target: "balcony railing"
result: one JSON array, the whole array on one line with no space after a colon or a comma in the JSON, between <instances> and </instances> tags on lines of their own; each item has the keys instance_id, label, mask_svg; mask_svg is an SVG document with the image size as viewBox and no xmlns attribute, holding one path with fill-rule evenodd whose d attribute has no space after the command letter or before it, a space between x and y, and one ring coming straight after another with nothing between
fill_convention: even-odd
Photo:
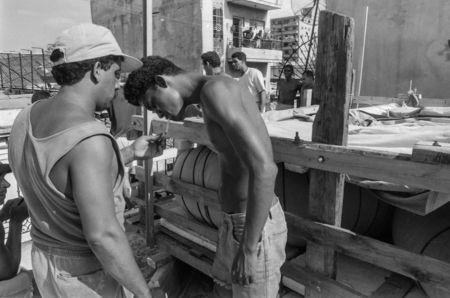
<instances>
[{"instance_id":1,"label":"balcony railing","mask_svg":"<svg viewBox=\"0 0 450 298\"><path fill-rule=\"evenodd\" d=\"M240 37L234 36L231 41L229 39L229 44L233 46L238 48L242 47L249 48L256 48L274 50L281 50L282 46L282 42L281 40L271 39L250 39L242 37Z\"/></svg>"},{"instance_id":2,"label":"balcony railing","mask_svg":"<svg viewBox=\"0 0 450 298\"><path fill-rule=\"evenodd\" d=\"M278 9L282 8L284 0L227 0L228 2L240 5L247 6L252 8L256 8L265 10L269 10Z\"/></svg>"}]
</instances>

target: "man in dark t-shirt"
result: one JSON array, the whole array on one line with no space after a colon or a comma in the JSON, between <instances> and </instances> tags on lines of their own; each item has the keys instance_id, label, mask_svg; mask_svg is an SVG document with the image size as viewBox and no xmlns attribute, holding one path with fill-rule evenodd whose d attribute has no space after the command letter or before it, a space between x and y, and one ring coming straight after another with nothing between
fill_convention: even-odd
<instances>
[{"instance_id":1,"label":"man in dark t-shirt","mask_svg":"<svg viewBox=\"0 0 450 298\"><path fill-rule=\"evenodd\" d=\"M278 87L279 95L278 102L281 104L288 105L292 106L294 104L294 100L297 94L297 91L301 91L301 83L296 79L292 78L293 72L293 66L289 64L284 67L284 73L285 79L281 79L278 83Z\"/></svg>"}]
</instances>

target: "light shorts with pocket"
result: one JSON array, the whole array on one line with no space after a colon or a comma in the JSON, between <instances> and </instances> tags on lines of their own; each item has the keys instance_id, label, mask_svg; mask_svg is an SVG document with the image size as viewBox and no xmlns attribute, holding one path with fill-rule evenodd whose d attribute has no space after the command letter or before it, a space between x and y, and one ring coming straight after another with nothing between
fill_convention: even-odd
<instances>
[{"instance_id":1,"label":"light shorts with pocket","mask_svg":"<svg viewBox=\"0 0 450 298\"><path fill-rule=\"evenodd\" d=\"M242 226L245 222L245 214L241 213L235 214L230 214L224 213L222 225L219 228L219 232L217 248L212 270L212 275L217 284L221 287L220 291L216 291L214 296L224 297L250 297L261 298L265 297L272 298L277 297L281 278L280 268L286 259L285 248L287 240L287 227L283 210L278 200L270 209L269 215L262 232L261 239L257 247L258 252L257 257L256 274L253 279L253 283L247 286L241 286L237 284L232 284L231 279L231 270L233 261L239 247L239 241L233 236L234 225L239 222Z\"/></svg>"}]
</instances>

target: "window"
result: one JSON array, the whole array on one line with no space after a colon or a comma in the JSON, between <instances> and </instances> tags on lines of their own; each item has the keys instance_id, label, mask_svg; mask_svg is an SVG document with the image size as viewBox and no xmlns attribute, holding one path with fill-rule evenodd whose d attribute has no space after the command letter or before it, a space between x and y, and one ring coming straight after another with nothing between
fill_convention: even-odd
<instances>
[{"instance_id":1,"label":"window","mask_svg":"<svg viewBox=\"0 0 450 298\"><path fill-rule=\"evenodd\" d=\"M213 11L213 37L223 39L223 11L222 7L218 7L214 6Z\"/></svg>"},{"instance_id":2,"label":"window","mask_svg":"<svg viewBox=\"0 0 450 298\"><path fill-rule=\"evenodd\" d=\"M223 6L222 2L218 1L214 1L213 6L213 33L214 51L216 51L221 58L224 52L223 45Z\"/></svg>"}]
</instances>

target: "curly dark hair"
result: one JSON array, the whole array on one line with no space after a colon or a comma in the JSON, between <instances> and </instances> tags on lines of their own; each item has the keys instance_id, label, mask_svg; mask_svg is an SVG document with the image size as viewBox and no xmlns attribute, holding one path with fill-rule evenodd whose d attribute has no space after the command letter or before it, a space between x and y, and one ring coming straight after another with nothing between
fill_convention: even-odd
<instances>
[{"instance_id":1,"label":"curly dark hair","mask_svg":"<svg viewBox=\"0 0 450 298\"><path fill-rule=\"evenodd\" d=\"M35 90L31 98L31 103L33 103L42 99L45 99L51 97L51 93L49 91L43 90Z\"/></svg>"},{"instance_id":2,"label":"curly dark hair","mask_svg":"<svg viewBox=\"0 0 450 298\"><path fill-rule=\"evenodd\" d=\"M155 77L159 75L176 75L184 72L185 71L169 60L158 56L149 56L141 59L143 63L142 67L130 73L124 87L124 97L131 105L139 106L139 100L149 88L154 88L156 83Z\"/></svg>"},{"instance_id":3,"label":"curly dark hair","mask_svg":"<svg viewBox=\"0 0 450 298\"><path fill-rule=\"evenodd\" d=\"M99 58L85 60L77 62L73 62L60 64L52 67L52 74L56 82L61 86L68 86L73 85L81 81L87 72L91 71L96 62L100 62L100 67L104 70L108 70L112 65L114 63L120 64L124 59L122 56L110 55L99 57ZM53 62L56 62L64 57L64 53L59 49L55 49L50 56L50 60Z\"/></svg>"},{"instance_id":4,"label":"curly dark hair","mask_svg":"<svg viewBox=\"0 0 450 298\"><path fill-rule=\"evenodd\" d=\"M246 54L243 52L234 52L231 56L231 58L236 58L240 60L241 61L247 62L246 61Z\"/></svg>"},{"instance_id":5,"label":"curly dark hair","mask_svg":"<svg viewBox=\"0 0 450 298\"><path fill-rule=\"evenodd\" d=\"M314 72L311 70L306 70L302 73L307 77L308 77L314 80Z\"/></svg>"},{"instance_id":6,"label":"curly dark hair","mask_svg":"<svg viewBox=\"0 0 450 298\"><path fill-rule=\"evenodd\" d=\"M290 69L292 72L294 68L293 69L293 65L289 64L286 64L284 68L286 71L286 69Z\"/></svg>"},{"instance_id":7,"label":"curly dark hair","mask_svg":"<svg viewBox=\"0 0 450 298\"><path fill-rule=\"evenodd\" d=\"M207 62L213 67L220 67L221 63L219 55L214 51L210 51L203 53L201 56L201 58L203 62L203 64L206 64Z\"/></svg>"}]
</instances>

